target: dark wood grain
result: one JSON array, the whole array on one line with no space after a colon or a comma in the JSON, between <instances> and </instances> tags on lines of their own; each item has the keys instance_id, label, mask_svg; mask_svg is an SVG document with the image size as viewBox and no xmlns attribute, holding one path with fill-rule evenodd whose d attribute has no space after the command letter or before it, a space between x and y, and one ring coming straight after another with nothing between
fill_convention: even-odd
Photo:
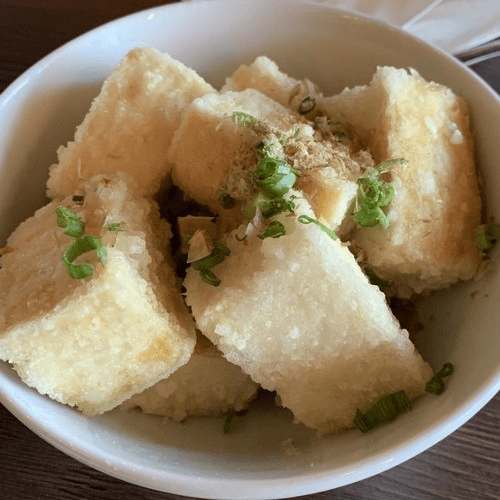
<instances>
[{"instance_id":1,"label":"dark wood grain","mask_svg":"<svg viewBox=\"0 0 500 500\"><path fill-rule=\"evenodd\" d=\"M333 491L300 497L309 500L483 500L500 499L500 395L497 395L488 405L459 430L429 450L399 466L372 478ZM45 499L84 500L122 500L133 499L156 500L179 500L184 497L157 492L129 484L96 471L67 456L42 440L29 430L0 405L0 500L35 500ZM170 2L156 0L52 0L48 1L0 0L0 92L19 75L42 57L69 40L103 23L138 10ZM500 58L472 68L500 91Z\"/></svg>"}]
</instances>

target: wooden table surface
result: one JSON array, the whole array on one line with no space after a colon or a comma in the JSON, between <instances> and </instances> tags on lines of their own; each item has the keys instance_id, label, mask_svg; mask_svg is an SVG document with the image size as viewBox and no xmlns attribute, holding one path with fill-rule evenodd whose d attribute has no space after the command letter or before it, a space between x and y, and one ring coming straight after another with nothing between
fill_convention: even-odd
<instances>
[{"instance_id":1,"label":"wooden table surface","mask_svg":"<svg viewBox=\"0 0 500 500\"><path fill-rule=\"evenodd\" d=\"M459 430L427 451L399 466L369 479L328 492L300 497L309 500L347 499L372 500L424 499L435 500L467 500L500 499L500 393L491 402ZM18 421L0 403L0 500L77 499L122 500L133 499L156 500L176 500L184 497L161 493L135 486L96 471L65 455L42 440ZM67 41L103 23L142 9L171 2L156 0L0 0L0 93L18 76L41 58ZM500 57L472 67L500 93Z\"/></svg>"}]
</instances>

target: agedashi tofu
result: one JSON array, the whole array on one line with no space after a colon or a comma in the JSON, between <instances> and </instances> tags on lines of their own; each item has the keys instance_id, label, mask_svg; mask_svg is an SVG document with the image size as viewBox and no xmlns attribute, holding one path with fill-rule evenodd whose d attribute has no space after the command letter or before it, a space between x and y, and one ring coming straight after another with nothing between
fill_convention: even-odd
<instances>
[{"instance_id":1,"label":"agedashi tofu","mask_svg":"<svg viewBox=\"0 0 500 500\"><path fill-rule=\"evenodd\" d=\"M226 212L221 203L221 196L229 192L237 200L245 200L251 197L252 189L247 177L251 174L255 161L254 145L259 139L249 128L236 126L232 118L233 111L243 112L262 120L278 128L282 133L292 135L299 124L299 118L289 110L255 90L251 89L241 92L228 92L224 94L208 94L193 101L184 114L181 124L172 141L168 159L173 165L173 181L181 190L197 202L207 206L214 212L225 216ZM240 212L233 211L237 220ZM232 181L231 187L225 184Z\"/></svg>"},{"instance_id":2,"label":"agedashi tofu","mask_svg":"<svg viewBox=\"0 0 500 500\"><path fill-rule=\"evenodd\" d=\"M373 164L371 157L366 151L350 152L350 147L329 130L325 122L322 131L315 131L312 124L294 112L256 90L251 88L240 91L227 91L221 94L208 94L193 101L186 109L180 126L173 139L169 154L169 160L173 165L173 182L186 194L224 219L232 219L235 226L243 221L242 210L256 192L251 178L257 159L255 145L272 142L277 155L286 156L291 164L300 174L298 185L326 223L333 229L342 223L356 191L355 178L363 169ZM252 117L257 121L253 126L238 126L235 119L235 113ZM236 209L228 210L222 203L223 196L228 196L237 203Z\"/></svg>"},{"instance_id":3,"label":"agedashi tofu","mask_svg":"<svg viewBox=\"0 0 500 500\"><path fill-rule=\"evenodd\" d=\"M0 359L10 362L26 384L60 402L75 406L88 414L102 413L115 407L134 394L140 392L166 377L188 361L194 349L196 336L193 322L181 298L179 282L173 271L173 265L164 256L163 247L169 244L170 230L166 221L160 219L156 204L137 195L122 176L111 178L100 175L80 185L78 196L52 202L36 212L34 216L22 223L6 242L10 252L3 256L0 276ZM77 238L66 235L57 223L56 212L60 205L74 212L85 223L85 234L97 237L105 251L105 257L98 259L96 250L87 252L70 264L74 266L89 263L95 267L91 276L81 279L72 279L61 256L67 250L78 253Z\"/></svg>"},{"instance_id":4,"label":"agedashi tofu","mask_svg":"<svg viewBox=\"0 0 500 500\"><path fill-rule=\"evenodd\" d=\"M225 84L220 91L223 93L229 91L241 91L250 88L257 90L263 94L284 106L289 108L296 112L309 110L312 107L311 98L315 99L320 94L317 86L307 79L301 81L289 76L281 71L276 63L267 57L263 56L258 56L254 62L248 65L241 65L230 77L226 78Z\"/></svg>"},{"instance_id":5,"label":"agedashi tofu","mask_svg":"<svg viewBox=\"0 0 500 500\"><path fill-rule=\"evenodd\" d=\"M208 339L199 335L195 350L189 361L169 377L143 392L134 396L122 404L121 409L125 411L139 407L143 412L167 417L176 421L182 421L189 417L216 416L233 411L240 411L245 410L256 396L259 385L255 382L237 366L227 361L222 354Z\"/></svg>"},{"instance_id":6,"label":"agedashi tofu","mask_svg":"<svg viewBox=\"0 0 500 500\"><path fill-rule=\"evenodd\" d=\"M167 152L172 137L180 122L180 117L184 107L195 98L215 90L195 72L171 57L152 48L138 48L130 51L104 83L100 93L93 102L81 125L77 129L73 141L58 149L58 163L51 166L47 189L50 198L60 198L75 193L80 179L87 180L95 174L107 174L119 171L126 172L136 180L141 196L154 196L161 185L169 182L170 168L167 161Z\"/></svg>"},{"instance_id":7,"label":"agedashi tofu","mask_svg":"<svg viewBox=\"0 0 500 500\"><path fill-rule=\"evenodd\" d=\"M384 396L402 390L412 399L421 394L433 372L418 353L388 307L383 293L368 281L350 251L338 239L334 240L314 224L303 224L297 220L302 215L315 216L305 200L297 201L296 218L284 216L278 219L286 226L286 234L278 238L248 238L245 243L236 238L238 232L230 233L224 240L231 254L213 269L221 282L216 288L205 283L195 269L189 268L185 282L187 303L191 308L198 327L223 353L229 361L239 366L266 389L276 391L283 405L292 411L296 420L323 433L335 431L351 427L357 409L365 410Z\"/></svg>"},{"instance_id":8,"label":"agedashi tofu","mask_svg":"<svg viewBox=\"0 0 500 500\"><path fill-rule=\"evenodd\" d=\"M369 85L346 89L338 95L322 99L321 106L332 119L341 121L356 132L372 153L376 162L399 158L407 161L392 164L389 175L395 188L395 195L388 209L389 227L358 228L353 235L351 240L365 252L367 262L379 276L394 281L402 295L445 287L460 280L469 280L475 276L482 260L482 253L475 243L474 232L481 222L481 206L467 106L464 101L443 85L426 81L414 70L379 67Z\"/></svg>"},{"instance_id":9,"label":"agedashi tofu","mask_svg":"<svg viewBox=\"0 0 500 500\"><path fill-rule=\"evenodd\" d=\"M356 426L364 432L405 412L424 391L439 393L427 383L449 376L453 368L450 362L435 377L388 305L394 296L409 298L477 277L500 230L498 225L482 224L480 196L466 103L443 85L426 81L414 69L378 68L370 83L329 97L307 78L297 79L282 72L275 62L263 56L236 69L219 92L188 67L155 49L138 48L131 51L107 79L72 141L58 150L58 163L51 166L46 190L52 201L19 226L0 250L0 359L9 362L25 383L52 398L93 416L115 408L136 409L180 421L192 416L229 414L249 407L259 388L276 392L276 402L292 411L295 421L324 434Z\"/></svg>"}]
</instances>

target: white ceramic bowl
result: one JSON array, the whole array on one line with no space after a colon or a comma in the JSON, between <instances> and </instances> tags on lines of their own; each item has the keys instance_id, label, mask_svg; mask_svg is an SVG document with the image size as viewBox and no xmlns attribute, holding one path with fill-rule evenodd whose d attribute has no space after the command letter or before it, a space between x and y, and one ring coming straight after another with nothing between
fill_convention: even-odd
<instances>
[{"instance_id":1,"label":"white ceramic bowl","mask_svg":"<svg viewBox=\"0 0 500 500\"><path fill-rule=\"evenodd\" d=\"M6 364L0 364L0 398L3 404L38 435L78 460L124 480L158 490L202 498L285 498L331 489L374 475L418 454L451 433L478 411L500 388L500 337L498 333L500 285L499 267L495 265L485 279L441 293L425 306L421 313L426 329L421 338L421 354L437 369L450 360L457 368L443 396L427 396L418 401L414 410L364 436L356 430L319 439L313 433L293 424L288 413L263 404L238 421L238 431L224 436L221 419L193 419L184 424L163 423L157 417L112 412L101 417L87 418L73 410L50 400L25 386ZM307 77L319 84L325 94L337 93L346 85L367 84L377 65L413 66L425 77L447 85L469 100L479 162L484 177L488 213L500 221L500 140L500 103L496 96L473 74L450 57L403 32L364 18L336 10L326 3L264 0L241 2L233 0L177 4L141 12L106 25L72 41L45 58L14 82L0 98L0 246L13 228L44 202L44 183L57 146L71 139L102 81L129 49L146 44L167 52L198 71L212 84L219 87L233 70L263 53L277 61L282 70L298 78ZM286 454L281 443L292 437L298 454Z\"/></svg>"}]
</instances>

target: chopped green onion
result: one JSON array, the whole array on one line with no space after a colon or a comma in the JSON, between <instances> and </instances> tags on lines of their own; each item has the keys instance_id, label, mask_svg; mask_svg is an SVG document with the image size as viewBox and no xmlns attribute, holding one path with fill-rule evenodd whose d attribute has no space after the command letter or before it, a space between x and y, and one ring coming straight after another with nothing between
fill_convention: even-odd
<instances>
[{"instance_id":1,"label":"chopped green onion","mask_svg":"<svg viewBox=\"0 0 500 500\"><path fill-rule=\"evenodd\" d=\"M294 213L295 205L293 199L287 200L283 198L278 198L270 200L261 198L257 203L261 210L262 214L264 218L268 219L274 216L285 212Z\"/></svg>"},{"instance_id":2,"label":"chopped green onion","mask_svg":"<svg viewBox=\"0 0 500 500\"><path fill-rule=\"evenodd\" d=\"M231 255L229 250L225 245L216 244L214 250L207 256L192 263L192 267L196 270L200 271L200 275L203 281L213 286L219 286L221 281L211 270L211 268L224 261L226 256Z\"/></svg>"},{"instance_id":3,"label":"chopped green onion","mask_svg":"<svg viewBox=\"0 0 500 500\"><path fill-rule=\"evenodd\" d=\"M299 105L298 110L299 114L306 114L314 110L314 109L316 105L316 100L314 96L306 96L301 102Z\"/></svg>"},{"instance_id":4,"label":"chopped green onion","mask_svg":"<svg viewBox=\"0 0 500 500\"><path fill-rule=\"evenodd\" d=\"M282 236L286 234L285 226L280 222L278 221L272 221L270 224L263 233L259 235L259 238L264 239L271 237L272 238L277 238Z\"/></svg>"},{"instance_id":5,"label":"chopped green onion","mask_svg":"<svg viewBox=\"0 0 500 500\"><path fill-rule=\"evenodd\" d=\"M362 432L367 432L379 425L383 423L392 421L401 414L411 409L411 403L404 391L400 391L384 397L367 410L364 414L358 409L355 417L353 421L354 425Z\"/></svg>"},{"instance_id":6,"label":"chopped green onion","mask_svg":"<svg viewBox=\"0 0 500 500\"><path fill-rule=\"evenodd\" d=\"M426 392L434 394L439 395L443 393L445 388L444 383L442 379L451 375L454 370L454 366L450 363L445 363L442 369L431 378L427 383L425 388Z\"/></svg>"},{"instance_id":7,"label":"chopped green onion","mask_svg":"<svg viewBox=\"0 0 500 500\"><path fill-rule=\"evenodd\" d=\"M385 214L381 208L379 207L372 209L366 207L362 207L357 213L355 218L358 225L364 228L373 227L379 224L384 228L388 227L389 223Z\"/></svg>"},{"instance_id":8,"label":"chopped green onion","mask_svg":"<svg viewBox=\"0 0 500 500\"><path fill-rule=\"evenodd\" d=\"M200 271L200 275L203 281L211 285L216 287L220 285L221 281L210 269L205 269Z\"/></svg>"},{"instance_id":9,"label":"chopped green onion","mask_svg":"<svg viewBox=\"0 0 500 500\"><path fill-rule=\"evenodd\" d=\"M232 120L236 125L241 126L251 126L257 124L263 124L263 121L258 119L255 117L247 113L236 111L232 112Z\"/></svg>"},{"instance_id":10,"label":"chopped green onion","mask_svg":"<svg viewBox=\"0 0 500 500\"><path fill-rule=\"evenodd\" d=\"M224 434L228 434L230 429L231 423L235 416L237 416L237 412L233 409L227 415L225 419L223 430Z\"/></svg>"},{"instance_id":11,"label":"chopped green onion","mask_svg":"<svg viewBox=\"0 0 500 500\"><path fill-rule=\"evenodd\" d=\"M281 178L281 179L274 184L266 187L265 192L267 194L277 197L283 196L285 194L292 188L295 183L297 177L292 171Z\"/></svg>"},{"instance_id":12,"label":"chopped green onion","mask_svg":"<svg viewBox=\"0 0 500 500\"><path fill-rule=\"evenodd\" d=\"M72 244L62 253L62 259L71 278L76 279L82 279L91 276L94 272L94 267L91 263L77 264L73 263L76 258L90 251L96 251L97 256L101 264L104 265L107 257L106 249L102 245L101 240L95 236L84 236L85 225L81 218L71 210L63 207L56 208L57 225L62 228L65 235L75 238Z\"/></svg>"},{"instance_id":13,"label":"chopped green onion","mask_svg":"<svg viewBox=\"0 0 500 500\"><path fill-rule=\"evenodd\" d=\"M316 225L332 239L336 241L337 237L336 233L316 219L310 217L306 215L301 215L298 217L298 221L303 224L308 224L312 223Z\"/></svg>"},{"instance_id":14,"label":"chopped green onion","mask_svg":"<svg viewBox=\"0 0 500 500\"><path fill-rule=\"evenodd\" d=\"M380 179L366 178L361 178L357 181L361 191L362 201L363 204L370 208L375 208L387 205L392 199L394 195L394 187L391 185L386 183Z\"/></svg>"},{"instance_id":15,"label":"chopped green onion","mask_svg":"<svg viewBox=\"0 0 500 500\"><path fill-rule=\"evenodd\" d=\"M358 186L358 190L355 203L356 209L352 215L360 227L373 227L379 224L384 228L387 228L389 224L387 217L382 208L388 205L392 200L396 191L393 186L382 179L381 175L386 172L391 165L395 163L408 163L404 158L399 158L388 160L374 167L367 169L364 176L359 178L357 182Z\"/></svg>"},{"instance_id":16,"label":"chopped green onion","mask_svg":"<svg viewBox=\"0 0 500 500\"><path fill-rule=\"evenodd\" d=\"M57 223L58 227L62 228L64 234L73 237L79 237L83 235L85 230L85 224L83 221L76 213L69 209L61 206L61 207L56 208Z\"/></svg>"},{"instance_id":17,"label":"chopped green onion","mask_svg":"<svg viewBox=\"0 0 500 500\"><path fill-rule=\"evenodd\" d=\"M372 227L379 224L385 229L389 224L387 218L382 209L385 206L391 201L394 195L394 187L379 180L362 178L358 180L358 202L359 206L354 218L360 227Z\"/></svg>"},{"instance_id":18,"label":"chopped green onion","mask_svg":"<svg viewBox=\"0 0 500 500\"><path fill-rule=\"evenodd\" d=\"M109 225L108 223L107 230L110 231L123 232L127 231L127 229L126 227L121 225L121 223L110 223Z\"/></svg>"},{"instance_id":19,"label":"chopped green onion","mask_svg":"<svg viewBox=\"0 0 500 500\"><path fill-rule=\"evenodd\" d=\"M230 253L229 249L223 245L216 245L211 254L192 263L193 269L200 271L207 270L211 268L224 261L225 257L229 255Z\"/></svg>"},{"instance_id":20,"label":"chopped green onion","mask_svg":"<svg viewBox=\"0 0 500 500\"><path fill-rule=\"evenodd\" d=\"M259 161L253 173L253 181L260 187L269 183L273 183L278 181L286 174L290 172L290 168L285 160L273 157L266 156Z\"/></svg>"},{"instance_id":21,"label":"chopped green onion","mask_svg":"<svg viewBox=\"0 0 500 500\"><path fill-rule=\"evenodd\" d=\"M103 246L99 238L94 236L80 236L79 238L75 239L71 246L66 249L62 255L62 259L71 278L76 279L82 279L91 276L94 272L94 267L91 263L77 264L73 264L74 260L87 252L95 250L101 264L104 265L106 260L107 254L106 250Z\"/></svg>"},{"instance_id":22,"label":"chopped green onion","mask_svg":"<svg viewBox=\"0 0 500 500\"><path fill-rule=\"evenodd\" d=\"M283 146L291 138L283 133L277 140L271 133L269 136L265 137L255 146L261 157L256 166L252 176L255 185L260 189L254 201L245 211L245 215L251 220L259 209L263 218L267 219L284 212L294 213L295 205L293 198L287 201L283 198L295 184L299 173L290 166L281 156ZM235 111L232 115L233 122L239 125L248 126L265 123L244 112ZM261 238L278 237L284 234L284 226L279 227L277 221L269 226L260 236ZM291 137L295 139L300 133L300 127L297 127ZM225 201L222 196L220 202L225 206Z\"/></svg>"},{"instance_id":23,"label":"chopped green onion","mask_svg":"<svg viewBox=\"0 0 500 500\"><path fill-rule=\"evenodd\" d=\"M480 224L475 230L475 239L476 245L479 249L483 250L487 250L491 249L500 238L500 225L496 224Z\"/></svg>"},{"instance_id":24,"label":"chopped green onion","mask_svg":"<svg viewBox=\"0 0 500 500\"><path fill-rule=\"evenodd\" d=\"M287 193L293 186L297 178L297 173L288 165L286 161L279 158L264 156L258 163L253 174L253 179L256 185L259 186L264 194L271 198L275 198L280 197Z\"/></svg>"}]
</instances>

